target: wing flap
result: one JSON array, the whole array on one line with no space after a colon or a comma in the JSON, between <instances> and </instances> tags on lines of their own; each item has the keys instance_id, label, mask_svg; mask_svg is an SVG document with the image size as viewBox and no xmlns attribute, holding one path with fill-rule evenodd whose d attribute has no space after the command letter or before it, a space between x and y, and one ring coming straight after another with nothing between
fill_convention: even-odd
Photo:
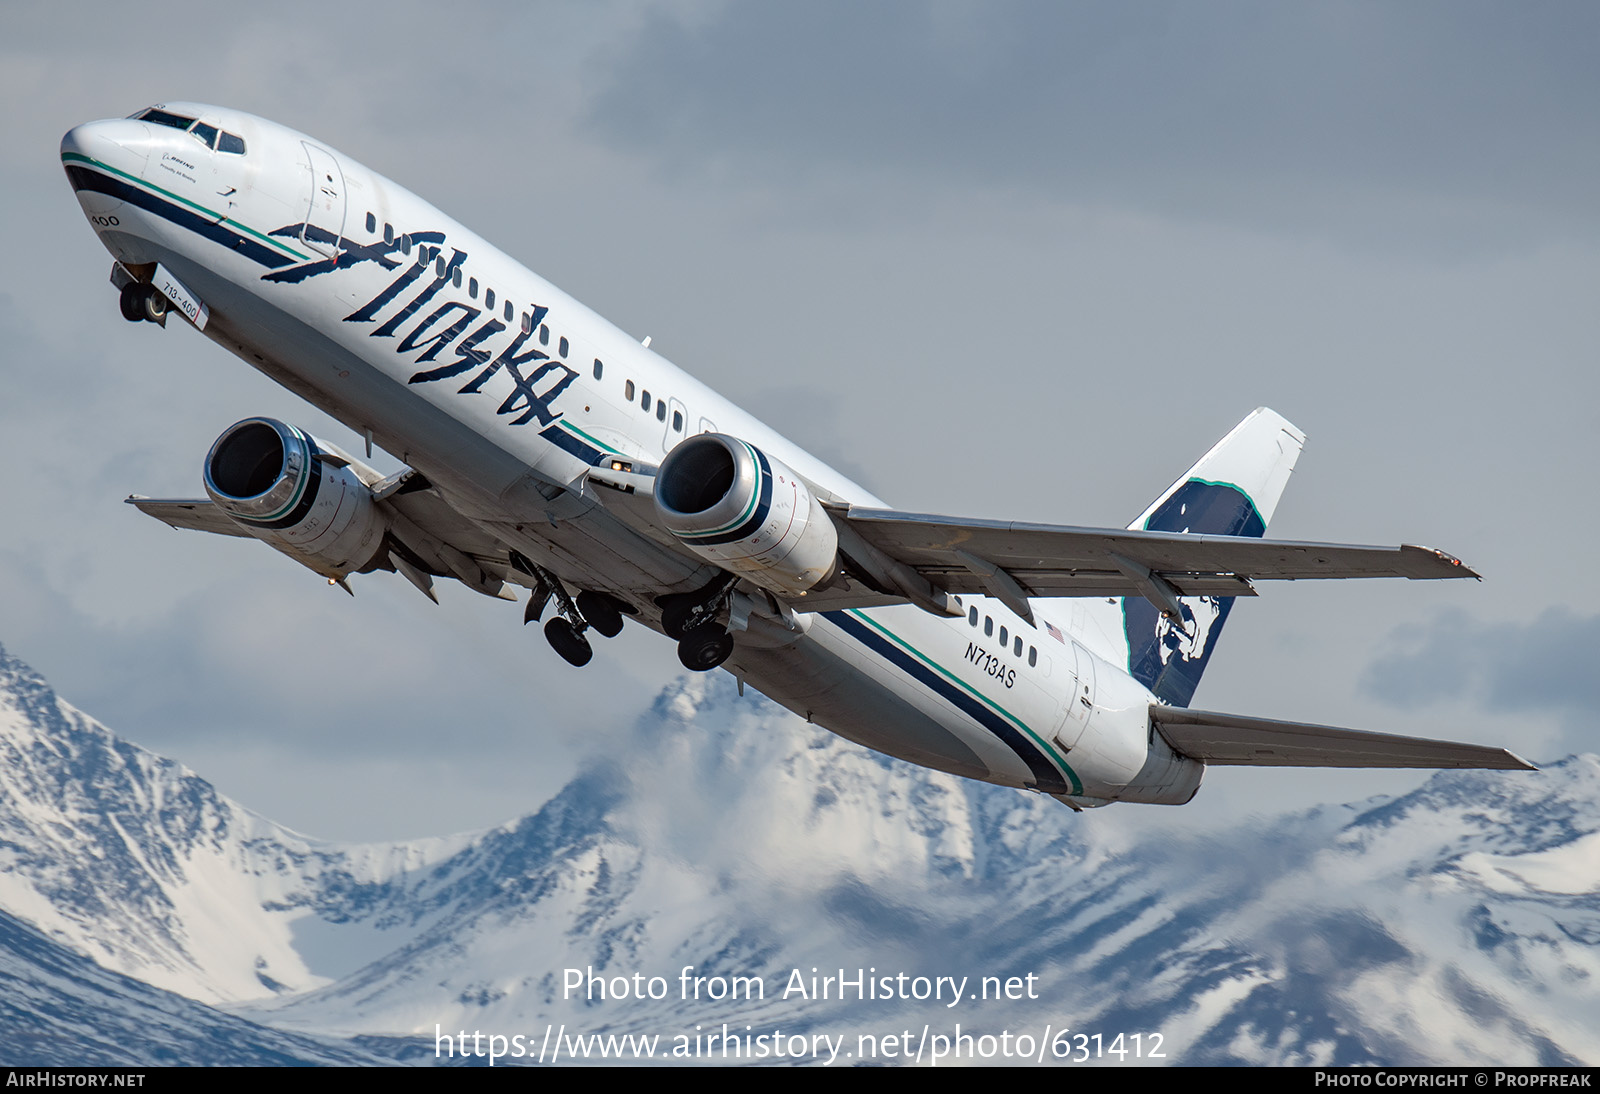
<instances>
[{"instance_id":1,"label":"wing flap","mask_svg":"<svg viewBox=\"0 0 1600 1094\"><path fill-rule=\"evenodd\" d=\"M1535 770L1534 766L1508 750L1485 746L1385 734L1334 727L1256 718L1151 704L1151 720L1174 750L1209 765L1368 768L1475 768Z\"/></svg>"}]
</instances>

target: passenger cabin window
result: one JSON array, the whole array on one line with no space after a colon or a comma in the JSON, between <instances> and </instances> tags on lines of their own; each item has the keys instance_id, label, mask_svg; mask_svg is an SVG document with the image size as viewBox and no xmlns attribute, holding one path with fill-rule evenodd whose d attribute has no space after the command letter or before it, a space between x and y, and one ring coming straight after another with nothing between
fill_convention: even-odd
<instances>
[{"instance_id":1,"label":"passenger cabin window","mask_svg":"<svg viewBox=\"0 0 1600 1094\"><path fill-rule=\"evenodd\" d=\"M667 403L663 400L658 400L657 404L656 415L659 421L665 421L667 409Z\"/></svg>"},{"instance_id":2,"label":"passenger cabin window","mask_svg":"<svg viewBox=\"0 0 1600 1094\"><path fill-rule=\"evenodd\" d=\"M635 393L635 383L630 379L625 382L624 392L626 401L632 403Z\"/></svg>"},{"instance_id":3,"label":"passenger cabin window","mask_svg":"<svg viewBox=\"0 0 1600 1094\"><path fill-rule=\"evenodd\" d=\"M229 132L221 132L218 144L218 151L231 154L243 155L246 151L245 141L237 135Z\"/></svg>"},{"instance_id":4,"label":"passenger cabin window","mask_svg":"<svg viewBox=\"0 0 1600 1094\"><path fill-rule=\"evenodd\" d=\"M976 627L978 620L978 611L975 605L969 609L968 617L970 625Z\"/></svg>"},{"instance_id":5,"label":"passenger cabin window","mask_svg":"<svg viewBox=\"0 0 1600 1094\"><path fill-rule=\"evenodd\" d=\"M1035 647L1030 646L1028 652L1028 663L1030 667L1035 667L1037 664L1037 651Z\"/></svg>"},{"instance_id":6,"label":"passenger cabin window","mask_svg":"<svg viewBox=\"0 0 1600 1094\"><path fill-rule=\"evenodd\" d=\"M999 643L1002 649L1008 644L1008 627L1002 626L999 632Z\"/></svg>"},{"instance_id":7,"label":"passenger cabin window","mask_svg":"<svg viewBox=\"0 0 1600 1094\"><path fill-rule=\"evenodd\" d=\"M386 245L392 245L395 239L394 232L391 224L385 222L384 227L383 237Z\"/></svg>"},{"instance_id":8,"label":"passenger cabin window","mask_svg":"<svg viewBox=\"0 0 1600 1094\"><path fill-rule=\"evenodd\" d=\"M412 249L412 238L408 235L402 235L400 241L401 250L403 255L410 256Z\"/></svg>"},{"instance_id":9,"label":"passenger cabin window","mask_svg":"<svg viewBox=\"0 0 1600 1094\"><path fill-rule=\"evenodd\" d=\"M531 334L533 330L532 317L530 313L523 313L521 323L523 334ZM510 312L511 306L509 302L507 304L507 317L510 318Z\"/></svg>"},{"instance_id":10,"label":"passenger cabin window","mask_svg":"<svg viewBox=\"0 0 1600 1094\"><path fill-rule=\"evenodd\" d=\"M491 312L495 309L496 297L495 291L491 288L486 288L485 293L485 307L487 311Z\"/></svg>"},{"instance_id":11,"label":"passenger cabin window","mask_svg":"<svg viewBox=\"0 0 1600 1094\"><path fill-rule=\"evenodd\" d=\"M684 420L682 412L674 410L672 417L672 427L675 432L683 432Z\"/></svg>"},{"instance_id":12,"label":"passenger cabin window","mask_svg":"<svg viewBox=\"0 0 1600 1094\"><path fill-rule=\"evenodd\" d=\"M366 215L366 230L371 233L376 231L376 219L374 213L368 212Z\"/></svg>"},{"instance_id":13,"label":"passenger cabin window","mask_svg":"<svg viewBox=\"0 0 1600 1094\"><path fill-rule=\"evenodd\" d=\"M452 282L454 287L458 288L462 287L463 279L463 274L459 266L452 271Z\"/></svg>"},{"instance_id":14,"label":"passenger cabin window","mask_svg":"<svg viewBox=\"0 0 1600 1094\"><path fill-rule=\"evenodd\" d=\"M593 363L593 375L596 380L601 380L603 372L603 363L600 359L596 358Z\"/></svg>"},{"instance_id":15,"label":"passenger cabin window","mask_svg":"<svg viewBox=\"0 0 1600 1094\"><path fill-rule=\"evenodd\" d=\"M569 343L567 337L560 337L558 345L558 357L567 358L569 351Z\"/></svg>"},{"instance_id":16,"label":"passenger cabin window","mask_svg":"<svg viewBox=\"0 0 1600 1094\"><path fill-rule=\"evenodd\" d=\"M505 319L508 323L514 318L514 307L512 301L506 300L504 307L504 315Z\"/></svg>"},{"instance_id":17,"label":"passenger cabin window","mask_svg":"<svg viewBox=\"0 0 1600 1094\"><path fill-rule=\"evenodd\" d=\"M469 279L468 290L468 295L470 299L476 299L478 295L478 282L476 277Z\"/></svg>"},{"instance_id":18,"label":"passenger cabin window","mask_svg":"<svg viewBox=\"0 0 1600 1094\"><path fill-rule=\"evenodd\" d=\"M643 391L641 394L641 405L642 409L648 412L651 407L651 394L647 391Z\"/></svg>"},{"instance_id":19,"label":"passenger cabin window","mask_svg":"<svg viewBox=\"0 0 1600 1094\"><path fill-rule=\"evenodd\" d=\"M541 345L549 345L549 330L547 325L541 324L539 328L539 339Z\"/></svg>"},{"instance_id":20,"label":"passenger cabin window","mask_svg":"<svg viewBox=\"0 0 1600 1094\"><path fill-rule=\"evenodd\" d=\"M985 636L992 636L994 627L992 617L988 617L986 616L984 620L984 632Z\"/></svg>"},{"instance_id":21,"label":"passenger cabin window","mask_svg":"<svg viewBox=\"0 0 1600 1094\"><path fill-rule=\"evenodd\" d=\"M1022 654L1023 642L1020 635L1015 637L1013 650L1015 656L1020 657Z\"/></svg>"}]
</instances>

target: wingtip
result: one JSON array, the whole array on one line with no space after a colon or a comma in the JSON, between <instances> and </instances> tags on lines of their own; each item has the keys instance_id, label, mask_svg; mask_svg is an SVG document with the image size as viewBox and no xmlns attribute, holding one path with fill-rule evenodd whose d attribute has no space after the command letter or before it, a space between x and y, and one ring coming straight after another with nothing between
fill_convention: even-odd
<instances>
[{"instance_id":1,"label":"wingtip","mask_svg":"<svg viewBox=\"0 0 1600 1094\"><path fill-rule=\"evenodd\" d=\"M1421 545L1405 544L1401 548L1403 552L1414 552L1427 557L1429 573L1412 575L1431 578L1469 578L1481 581L1482 577L1478 572L1465 564L1457 557L1445 551Z\"/></svg>"}]
</instances>

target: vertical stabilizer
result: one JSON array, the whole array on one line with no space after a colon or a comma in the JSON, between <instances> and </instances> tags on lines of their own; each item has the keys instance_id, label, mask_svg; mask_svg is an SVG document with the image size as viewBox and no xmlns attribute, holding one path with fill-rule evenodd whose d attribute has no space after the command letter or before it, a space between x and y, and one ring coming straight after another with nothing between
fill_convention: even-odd
<instances>
[{"instance_id":1,"label":"vertical stabilizer","mask_svg":"<svg viewBox=\"0 0 1600 1094\"><path fill-rule=\"evenodd\" d=\"M1130 530L1262 537L1304 444L1305 435L1275 411L1260 407L1243 420L1129 525ZM1146 599L1129 597L1119 603L1129 673L1169 705L1188 706L1233 604L1233 597L1182 597L1182 623L1164 616ZM1097 610L1111 607L1098 601Z\"/></svg>"}]
</instances>

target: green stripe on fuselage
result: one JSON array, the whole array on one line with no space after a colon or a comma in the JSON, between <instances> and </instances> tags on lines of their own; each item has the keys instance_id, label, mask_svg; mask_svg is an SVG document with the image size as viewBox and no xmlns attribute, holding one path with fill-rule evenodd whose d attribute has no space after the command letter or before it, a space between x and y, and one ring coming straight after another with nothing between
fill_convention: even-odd
<instances>
[{"instance_id":1,"label":"green stripe on fuselage","mask_svg":"<svg viewBox=\"0 0 1600 1094\"><path fill-rule=\"evenodd\" d=\"M1082 794L1082 782L1059 751L1044 740L1022 720L967 683L937 661L858 609L846 609L846 613L879 633L1007 720L1037 745L1042 754L1067 776L1074 794Z\"/></svg>"},{"instance_id":2,"label":"green stripe on fuselage","mask_svg":"<svg viewBox=\"0 0 1600 1094\"><path fill-rule=\"evenodd\" d=\"M286 245L282 241L266 235L240 222L157 185L107 164L78 153L67 152L61 156L63 162L79 162L119 177L135 185L186 206L206 217L256 239L300 261L308 261L312 257Z\"/></svg>"}]
</instances>

